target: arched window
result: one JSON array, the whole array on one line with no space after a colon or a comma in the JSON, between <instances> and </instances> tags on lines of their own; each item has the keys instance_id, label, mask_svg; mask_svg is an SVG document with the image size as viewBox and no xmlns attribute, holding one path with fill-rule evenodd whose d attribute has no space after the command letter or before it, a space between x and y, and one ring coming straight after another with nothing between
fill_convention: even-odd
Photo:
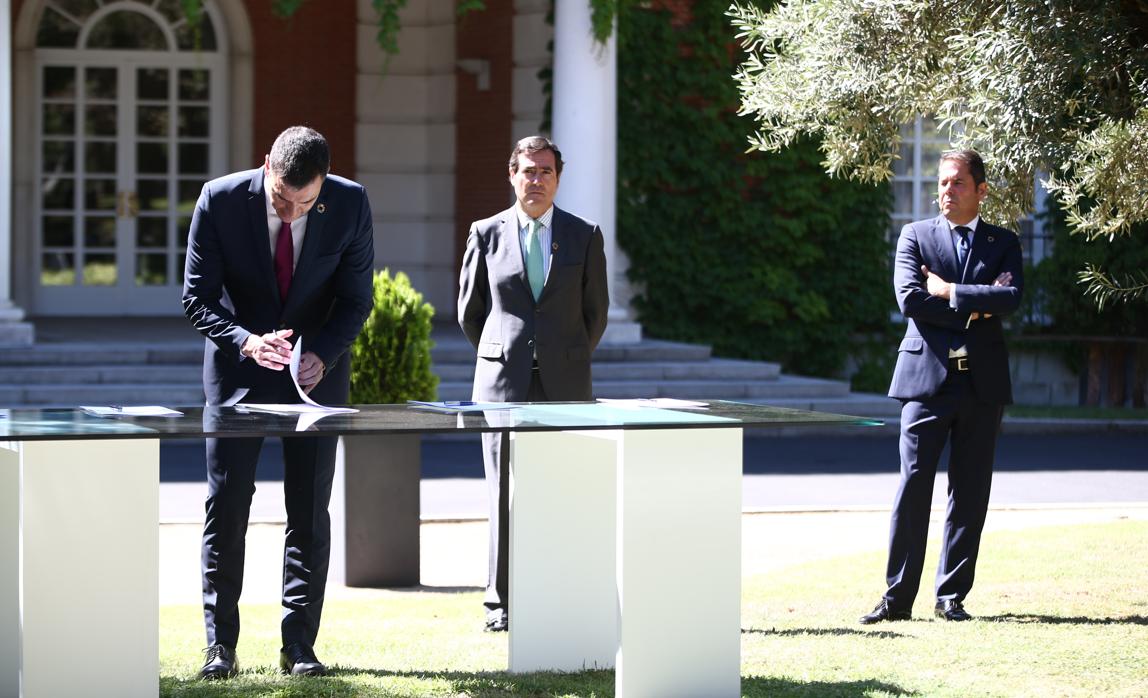
<instances>
[{"instance_id":1,"label":"arched window","mask_svg":"<svg viewBox=\"0 0 1148 698\"><path fill-rule=\"evenodd\" d=\"M189 219L203 182L223 172L227 136L222 120L226 63L218 50L210 0L194 22L184 15L180 0L46 0L37 29L36 66L39 102L37 115L36 270L35 311L42 314L167 314L173 311L172 290L181 285Z\"/></svg>"},{"instance_id":2,"label":"arched window","mask_svg":"<svg viewBox=\"0 0 1148 698\"><path fill-rule=\"evenodd\" d=\"M208 13L202 13L194 23L184 15L180 0L162 0L146 3L128 0L107 4L94 0L50 0L45 5L37 36L37 46L45 48L87 48L125 50L193 50L216 51L216 39L213 23ZM141 12L142 8L153 10L154 14Z\"/></svg>"}]
</instances>

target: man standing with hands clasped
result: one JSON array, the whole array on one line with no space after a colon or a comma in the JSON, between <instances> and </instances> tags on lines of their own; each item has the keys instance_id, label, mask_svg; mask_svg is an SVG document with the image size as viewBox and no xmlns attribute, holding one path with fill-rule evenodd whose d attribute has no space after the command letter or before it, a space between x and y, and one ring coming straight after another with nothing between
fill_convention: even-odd
<instances>
[{"instance_id":1,"label":"man standing with hands clasped","mask_svg":"<svg viewBox=\"0 0 1148 698\"><path fill-rule=\"evenodd\" d=\"M203 377L208 406L231 405L237 402L290 403L300 401L287 367L294 342L303 341L298 377L300 385L319 403L346 404L349 394L350 370L348 351L372 307L373 232L371 210L362 186L329 173L329 145L320 133L305 127L291 127L277 137L263 167L222 177L204 185L190 227L183 299L185 314L206 338ZM287 517L284 556L280 667L286 674L323 675L327 669L313 653L322 610L331 544L328 508L332 488L337 437L284 437L284 498ZM247 524L262 438L206 439L208 493L202 550L204 613L208 646L201 679L225 679L238 673L236 650L240 628L238 604L242 586Z\"/></svg>"},{"instance_id":2,"label":"man standing with hands clasped","mask_svg":"<svg viewBox=\"0 0 1148 698\"><path fill-rule=\"evenodd\" d=\"M536 135L518 141L509 158L509 180L517 197L514 207L471 225L461 270L457 315L463 332L478 351L472 398L477 401L523 402L592 400L591 356L605 330L609 305L603 235L598 226L552 205L564 163L559 149L547 139ZM508 550L509 434L483 433L482 437L485 474L490 502L490 529L488 582L484 601L487 632L508 631Z\"/></svg>"},{"instance_id":3,"label":"man standing with hands clasped","mask_svg":"<svg viewBox=\"0 0 1148 698\"><path fill-rule=\"evenodd\" d=\"M897 300L908 326L900 346L889 395L902 401L900 444L901 478L893 509L886 576L887 589L875 610L859 619L862 624L909 619L922 574L934 480L941 451L949 443L948 504L936 581L936 616L950 622L971 619L962 605L973 584L977 555L988 506L996 441L1004 407L1012 402L1008 357L1000 317L1018 309L1022 292L1022 254L1017 234L981 221L979 211L988 190L982 158L970 149L943 152L939 165L938 195L941 217L904 225L896 249L894 283Z\"/></svg>"}]
</instances>

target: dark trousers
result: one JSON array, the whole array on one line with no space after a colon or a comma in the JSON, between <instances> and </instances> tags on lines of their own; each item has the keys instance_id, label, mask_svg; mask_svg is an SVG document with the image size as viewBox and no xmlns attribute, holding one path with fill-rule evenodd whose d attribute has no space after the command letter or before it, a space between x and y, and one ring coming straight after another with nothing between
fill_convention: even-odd
<instances>
[{"instance_id":1,"label":"dark trousers","mask_svg":"<svg viewBox=\"0 0 1148 698\"><path fill-rule=\"evenodd\" d=\"M329 505L333 480L337 437L289 437L283 439L284 469L284 499L287 517L284 552L281 636L285 645L298 641L313 647L317 636L324 598L331 543ZM207 439L208 492L202 550L204 615L208 645L221 644L235 648L240 634L239 600L242 588L245 553L245 538L254 486L256 464L263 439L259 438Z\"/></svg>"},{"instance_id":2,"label":"dark trousers","mask_svg":"<svg viewBox=\"0 0 1148 698\"><path fill-rule=\"evenodd\" d=\"M977 401L968 373L952 371L936 395L920 401L904 401L902 409L900 444L901 478L892 513L888 561L886 573L888 588L884 595L892 608L910 610L921 583L934 482L938 463L947 441L950 448L948 468L948 503L935 585L937 599L963 601L973 586L976 561L989 500L996 441L1004 406Z\"/></svg>"},{"instance_id":3,"label":"dark trousers","mask_svg":"<svg viewBox=\"0 0 1148 698\"><path fill-rule=\"evenodd\" d=\"M488 580L483 604L489 611L506 610L508 605L509 484L509 458L510 452L509 433L482 433L482 439L485 480L488 488L489 516ZM547 400L536 368L532 373L531 382L524 400L530 402L543 402Z\"/></svg>"},{"instance_id":4,"label":"dark trousers","mask_svg":"<svg viewBox=\"0 0 1148 698\"><path fill-rule=\"evenodd\" d=\"M317 638L325 593L331 546L329 505L334 477L337 437L284 437L283 442L284 474L284 499L287 521L284 546L281 636L284 646L299 641L312 648ZM207 643L236 647L240 632L239 599L241 595L245 555L245 540L259 454L264 438L225 438L206 440L208 494L201 556L204 612ZM322 404L344 404L349 390L349 362L341 359L332 366L310 396ZM275 382L247 394L246 402L299 402L299 398L285 371Z\"/></svg>"}]
</instances>

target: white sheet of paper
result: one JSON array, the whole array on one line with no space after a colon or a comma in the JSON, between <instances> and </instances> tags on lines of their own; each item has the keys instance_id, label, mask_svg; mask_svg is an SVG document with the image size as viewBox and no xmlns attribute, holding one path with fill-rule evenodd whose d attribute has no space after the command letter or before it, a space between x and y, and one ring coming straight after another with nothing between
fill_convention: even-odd
<instances>
[{"instance_id":1,"label":"white sheet of paper","mask_svg":"<svg viewBox=\"0 0 1148 698\"><path fill-rule=\"evenodd\" d=\"M249 403L243 402L237 403L235 407L283 415L301 414L319 415L306 423L300 430L304 430L324 415L338 413L354 413L359 411L355 408L343 407L323 406L311 399L300 386L298 378L299 366L302 350L302 338L293 347L289 365L289 370L296 390L303 402L291 404L285 403Z\"/></svg>"},{"instance_id":2,"label":"white sheet of paper","mask_svg":"<svg viewBox=\"0 0 1148 698\"><path fill-rule=\"evenodd\" d=\"M407 404L414 407L448 413L461 412L484 412L490 410L507 410L514 409L519 406L512 403L494 402L450 401L428 401L408 400Z\"/></svg>"},{"instance_id":3,"label":"white sheet of paper","mask_svg":"<svg viewBox=\"0 0 1148 698\"><path fill-rule=\"evenodd\" d=\"M643 407L650 407L664 409L707 409L708 405L704 402L683 400L671 398L612 399L611 399L599 398L598 402L625 409L637 409Z\"/></svg>"},{"instance_id":4,"label":"white sheet of paper","mask_svg":"<svg viewBox=\"0 0 1148 698\"><path fill-rule=\"evenodd\" d=\"M319 406L318 403L311 400L299 383L298 375L302 352L303 339L301 337L294 345L290 359L289 370L296 390L303 402L310 405Z\"/></svg>"},{"instance_id":5,"label":"white sheet of paper","mask_svg":"<svg viewBox=\"0 0 1148 698\"><path fill-rule=\"evenodd\" d=\"M144 416L175 417L184 413L161 406L80 406L80 409L95 416L131 416L135 417Z\"/></svg>"}]
</instances>

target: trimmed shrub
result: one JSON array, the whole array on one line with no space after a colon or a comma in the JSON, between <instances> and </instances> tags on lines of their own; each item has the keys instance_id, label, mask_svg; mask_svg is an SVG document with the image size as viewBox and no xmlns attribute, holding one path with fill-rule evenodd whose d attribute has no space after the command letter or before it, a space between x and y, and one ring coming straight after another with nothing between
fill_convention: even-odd
<instances>
[{"instance_id":1,"label":"trimmed shrub","mask_svg":"<svg viewBox=\"0 0 1148 698\"><path fill-rule=\"evenodd\" d=\"M413 288L407 275L398 271L392 279L387 268L375 273L373 281L373 308L360 334L352 345L351 401L356 404L389 404L404 403L408 400L434 400L439 378L431 371L431 350L433 343L430 337L434 307L423 301L423 295Z\"/></svg>"}]
</instances>

